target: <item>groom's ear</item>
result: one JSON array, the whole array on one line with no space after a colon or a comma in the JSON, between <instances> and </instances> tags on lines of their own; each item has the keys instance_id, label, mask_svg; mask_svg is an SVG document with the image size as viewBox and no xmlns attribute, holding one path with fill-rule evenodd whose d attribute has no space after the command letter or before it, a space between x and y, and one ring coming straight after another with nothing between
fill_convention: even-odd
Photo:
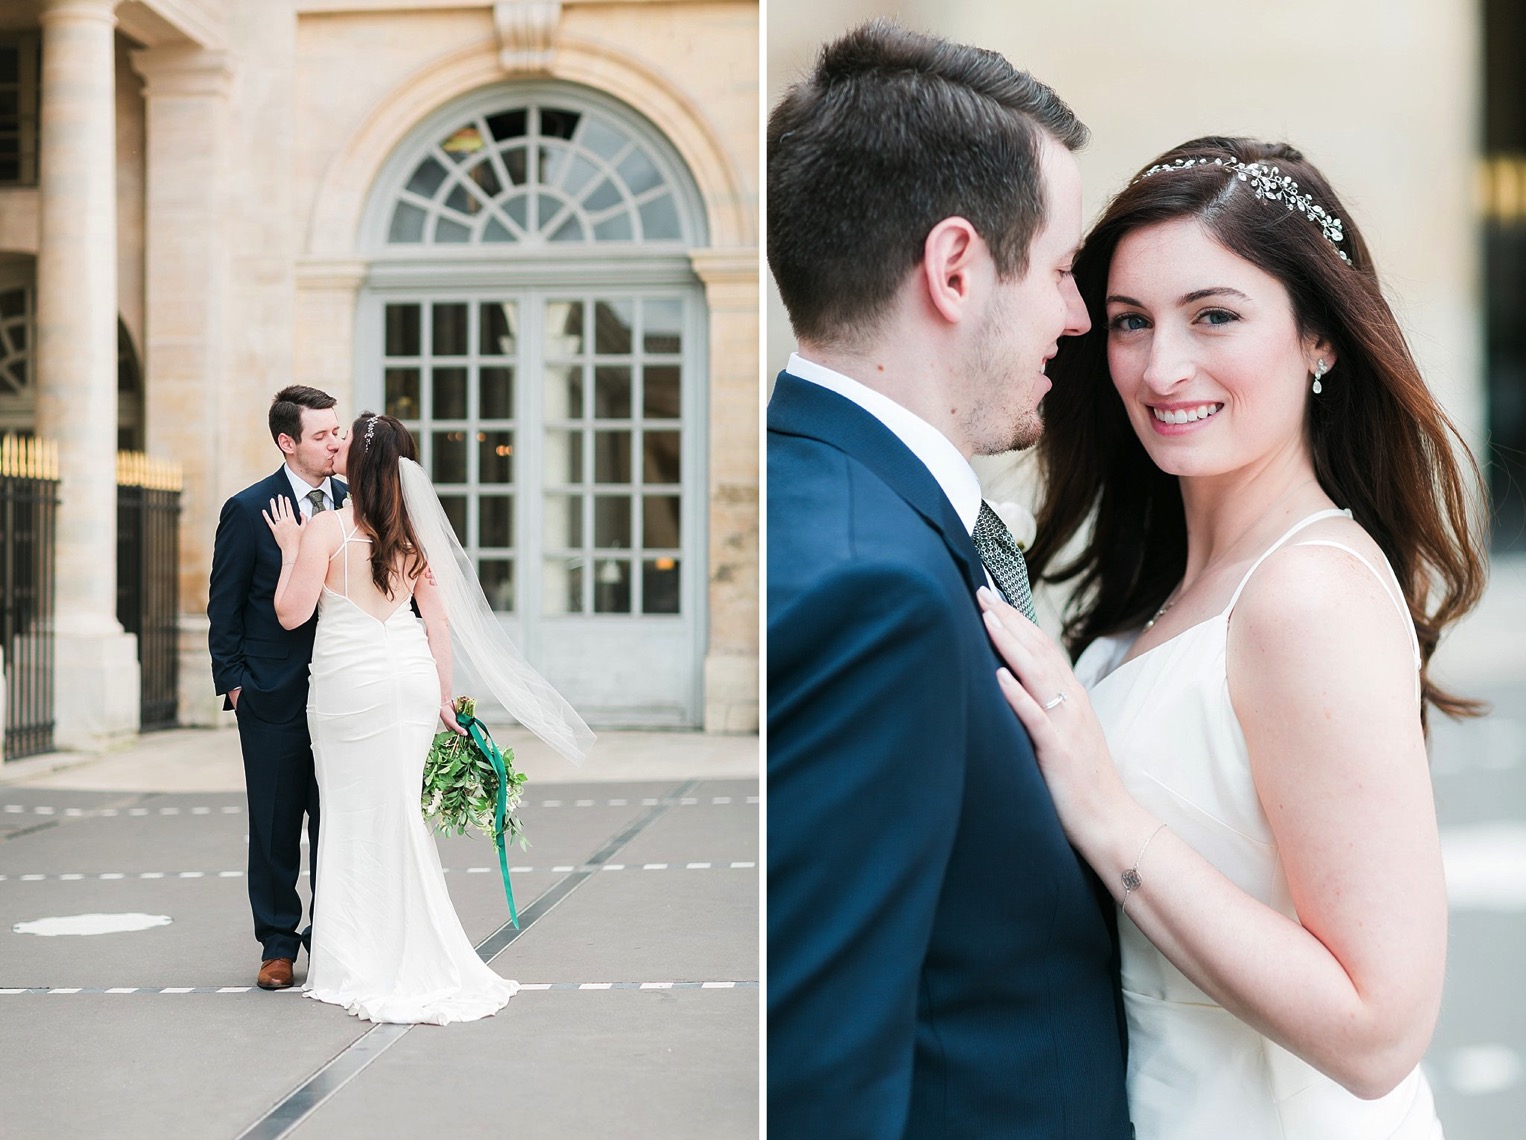
<instances>
[{"instance_id":1,"label":"groom's ear","mask_svg":"<svg viewBox=\"0 0 1526 1140\"><path fill-rule=\"evenodd\" d=\"M284 455L293 455L297 447L297 443L289 434L283 433L279 433L276 439L277 445Z\"/></svg>"},{"instance_id":2,"label":"groom's ear","mask_svg":"<svg viewBox=\"0 0 1526 1140\"><path fill-rule=\"evenodd\" d=\"M925 240L920 272L930 305L946 322L955 323L961 321L969 309L976 282L976 271L985 253L985 245L978 232L966 218L954 216L943 220L933 227Z\"/></svg>"}]
</instances>

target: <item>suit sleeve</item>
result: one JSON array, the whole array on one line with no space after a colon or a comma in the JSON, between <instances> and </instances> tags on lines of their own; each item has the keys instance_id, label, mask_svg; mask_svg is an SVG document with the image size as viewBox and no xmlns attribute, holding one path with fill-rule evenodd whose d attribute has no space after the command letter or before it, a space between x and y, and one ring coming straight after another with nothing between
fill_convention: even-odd
<instances>
[{"instance_id":1,"label":"suit sleeve","mask_svg":"<svg viewBox=\"0 0 1526 1140\"><path fill-rule=\"evenodd\" d=\"M255 545L247 514L235 499L231 498L223 505L215 537L208 598L209 640L215 692L223 694L244 685L244 611L250 594L255 558Z\"/></svg>"},{"instance_id":2,"label":"suit sleeve","mask_svg":"<svg viewBox=\"0 0 1526 1140\"><path fill-rule=\"evenodd\" d=\"M901 1136L909 1106L921 971L959 819L967 732L958 622L972 621L932 578L904 565L858 565L839 570L771 618L768 641L768 959L770 1133L782 1136L841 1140Z\"/></svg>"}]
</instances>

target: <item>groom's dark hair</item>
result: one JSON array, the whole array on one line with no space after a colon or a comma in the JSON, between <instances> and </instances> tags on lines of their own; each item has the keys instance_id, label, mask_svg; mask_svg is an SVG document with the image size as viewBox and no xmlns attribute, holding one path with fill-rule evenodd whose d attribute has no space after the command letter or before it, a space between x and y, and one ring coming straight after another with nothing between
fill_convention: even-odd
<instances>
[{"instance_id":1,"label":"groom's dark hair","mask_svg":"<svg viewBox=\"0 0 1526 1140\"><path fill-rule=\"evenodd\" d=\"M938 39L878 18L824 47L814 69L791 88L770 115L767 133L767 253L769 264L798 338L829 343L872 326L922 255L929 230L946 217L963 216L981 234L1003 279L1025 273L1030 243L1045 221L1045 195L1039 160L1043 133L1073 151L1085 144L1088 130L1054 91L995 52Z\"/></svg>"},{"instance_id":2,"label":"groom's dark hair","mask_svg":"<svg viewBox=\"0 0 1526 1140\"><path fill-rule=\"evenodd\" d=\"M273 439L278 443L280 434L286 434L295 442L300 442L302 433L301 414L303 409L323 410L335 407L338 399L323 391L306 385L293 385L283 389L274 396L268 417L269 428Z\"/></svg>"}]
</instances>

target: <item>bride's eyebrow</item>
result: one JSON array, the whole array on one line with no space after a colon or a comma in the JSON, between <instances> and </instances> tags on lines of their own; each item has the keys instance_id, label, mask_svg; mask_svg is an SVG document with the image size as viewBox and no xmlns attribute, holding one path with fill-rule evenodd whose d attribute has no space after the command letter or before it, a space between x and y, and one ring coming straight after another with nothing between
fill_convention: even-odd
<instances>
[{"instance_id":1,"label":"bride's eyebrow","mask_svg":"<svg viewBox=\"0 0 1526 1140\"><path fill-rule=\"evenodd\" d=\"M1251 301L1250 297L1239 290L1226 286L1215 286L1193 291L1180 298L1178 304L1185 305L1210 297L1223 296L1238 298L1245 301ZM1106 303L1114 303L1144 308L1143 302L1129 296L1118 294L1111 294L1106 297Z\"/></svg>"}]
</instances>

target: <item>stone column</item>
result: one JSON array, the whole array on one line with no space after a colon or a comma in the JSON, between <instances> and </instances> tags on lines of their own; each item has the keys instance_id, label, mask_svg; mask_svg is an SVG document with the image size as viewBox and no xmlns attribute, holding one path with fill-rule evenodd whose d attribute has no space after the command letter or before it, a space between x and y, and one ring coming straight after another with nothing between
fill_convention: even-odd
<instances>
[{"instance_id":1,"label":"stone column","mask_svg":"<svg viewBox=\"0 0 1526 1140\"><path fill-rule=\"evenodd\" d=\"M754 248L691 251L691 263L706 289L710 320L709 348L710 380L709 642L705 660L705 730L715 732L757 732L759 725L759 479L758 446L759 382L758 357L758 250Z\"/></svg>"},{"instance_id":2,"label":"stone column","mask_svg":"<svg viewBox=\"0 0 1526 1140\"><path fill-rule=\"evenodd\" d=\"M226 180L231 74L227 54L190 45L171 45L133 52L132 67L143 78L146 113L145 290L144 364L148 452L180 461L185 475L180 526L179 721L186 725L218 724L221 700L213 694L207 667L207 622L204 611L212 540L221 503L216 491L220 467L216 421L222 403L229 257Z\"/></svg>"},{"instance_id":3,"label":"stone column","mask_svg":"<svg viewBox=\"0 0 1526 1140\"><path fill-rule=\"evenodd\" d=\"M135 640L116 620L116 496L117 360L114 0L45 0L40 20L43 29L37 285L37 434L59 443L61 482L57 521L55 741L60 748L103 748L116 738L136 733L139 725L140 675Z\"/></svg>"}]
</instances>

